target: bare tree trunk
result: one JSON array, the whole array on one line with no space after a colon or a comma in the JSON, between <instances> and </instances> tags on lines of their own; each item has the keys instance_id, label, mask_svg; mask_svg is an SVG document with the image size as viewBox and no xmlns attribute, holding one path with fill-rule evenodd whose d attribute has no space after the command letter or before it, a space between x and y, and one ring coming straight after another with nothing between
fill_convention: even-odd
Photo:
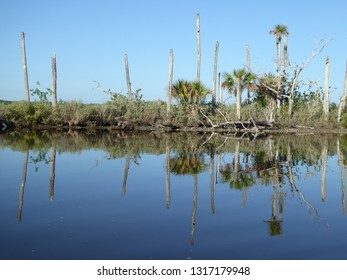
<instances>
[{"instance_id":1,"label":"bare tree trunk","mask_svg":"<svg viewBox=\"0 0 347 280\"><path fill-rule=\"evenodd\" d=\"M27 63L26 56L25 40L25 36L24 32L22 32L20 33L21 37L22 53L23 66L24 74L25 89L26 95L26 101L29 102L30 102L29 86L28 77Z\"/></svg>"},{"instance_id":2,"label":"bare tree trunk","mask_svg":"<svg viewBox=\"0 0 347 280\"><path fill-rule=\"evenodd\" d=\"M325 76L324 88L323 105L323 109L326 121L329 117L329 82L330 64L330 60L329 55L326 59Z\"/></svg>"},{"instance_id":3,"label":"bare tree trunk","mask_svg":"<svg viewBox=\"0 0 347 280\"><path fill-rule=\"evenodd\" d=\"M246 50L247 66L247 71L250 72L251 72L250 61L250 55L249 46L246 46ZM250 91L251 90L247 89L247 102L250 102Z\"/></svg>"},{"instance_id":4,"label":"bare tree trunk","mask_svg":"<svg viewBox=\"0 0 347 280\"><path fill-rule=\"evenodd\" d=\"M127 86L128 96L128 100L131 100L132 96L131 98L131 85L129 72L128 57L126 53L124 56L125 66L126 78Z\"/></svg>"},{"instance_id":5,"label":"bare tree trunk","mask_svg":"<svg viewBox=\"0 0 347 280\"><path fill-rule=\"evenodd\" d=\"M173 53L173 49L170 49L170 53L169 68L169 80L168 84L167 101L167 116L168 120L170 120L171 102L172 93L173 75L173 64L174 58Z\"/></svg>"},{"instance_id":6,"label":"bare tree trunk","mask_svg":"<svg viewBox=\"0 0 347 280\"><path fill-rule=\"evenodd\" d=\"M213 78L212 99L212 103L215 103L216 101L216 85L217 85L216 81L217 77L217 69L218 55L219 47L219 43L217 40L215 48L214 67Z\"/></svg>"},{"instance_id":7,"label":"bare tree trunk","mask_svg":"<svg viewBox=\"0 0 347 280\"><path fill-rule=\"evenodd\" d=\"M22 218L22 214L24 199L24 191L26 182L27 170L29 154L29 149L28 149L25 154L24 158L24 162L22 174L22 179L20 187L19 198L19 204L17 216L17 220L20 222Z\"/></svg>"},{"instance_id":8,"label":"bare tree trunk","mask_svg":"<svg viewBox=\"0 0 347 280\"><path fill-rule=\"evenodd\" d=\"M281 89L281 37L277 37L276 39L277 53L277 108L279 109L281 105L280 99Z\"/></svg>"},{"instance_id":9,"label":"bare tree trunk","mask_svg":"<svg viewBox=\"0 0 347 280\"><path fill-rule=\"evenodd\" d=\"M236 102L236 108L237 120L240 121L241 119L241 95L242 87L241 82L239 79L237 87Z\"/></svg>"},{"instance_id":10,"label":"bare tree trunk","mask_svg":"<svg viewBox=\"0 0 347 280\"><path fill-rule=\"evenodd\" d=\"M50 169L50 179L49 194L50 200L53 201L54 197L54 192L55 176L55 172L56 154L56 145L54 144L51 148L51 152Z\"/></svg>"},{"instance_id":11,"label":"bare tree trunk","mask_svg":"<svg viewBox=\"0 0 347 280\"><path fill-rule=\"evenodd\" d=\"M200 77L201 63L201 54L200 37L200 16L198 12L196 19L196 24L197 42L197 81L200 81Z\"/></svg>"},{"instance_id":12,"label":"bare tree trunk","mask_svg":"<svg viewBox=\"0 0 347 280\"><path fill-rule=\"evenodd\" d=\"M52 63L52 107L55 108L57 104L57 76L56 59L56 55L54 51L51 61Z\"/></svg>"},{"instance_id":13,"label":"bare tree trunk","mask_svg":"<svg viewBox=\"0 0 347 280\"><path fill-rule=\"evenodd\" d=\"M337 121L340 122L341 122L342 111L345 109L346 100L347 96L347 59L346 61L346 65L345 76L344 87L343 96L341 97L338 112L338 117Z\"/></svg>"},{"instance_id":14,"label":"bare tree trunk","mask_svg":"<svg viewBox=\"0 0 347 280\"><path fill-rule=\"evenodd\" d=\"M166 208L169 208L170 206L170 148L168 140L166 140Z\"/></svg>"},{"instance_id":15,"label":"bare tree trunk","mask_svg":"<svg viewBox=\"0 0 347 280\"><path fill-rule=\"evenodd\" d=\"M219 103L222 103L223 102L222 97L223 99L222 94L222 79L220 71L218 75L219 77Z\"/></svg>"},{"instance_id":16,"label":"bare tree trunk","mask_svg":"<svg viewBox=\"0 0 347 280\"><path fill-rule=\"evenodd\" d=\"M287 92L287 72L288 54L288 40L287 35L284 35L284 41L283 58L283 89L282 91L285 96Z\"/></svg>"}]
</instances>

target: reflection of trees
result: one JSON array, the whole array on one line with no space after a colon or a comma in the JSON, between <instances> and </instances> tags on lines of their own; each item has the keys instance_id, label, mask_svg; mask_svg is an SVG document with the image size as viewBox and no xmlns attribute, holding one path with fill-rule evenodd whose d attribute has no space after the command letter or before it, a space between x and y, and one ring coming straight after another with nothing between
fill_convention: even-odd
<instances>
[{"instance_id":1,"label":"reflection of trees","mask_svg":"<svg viewBox=\"0 0 347 280\"><path fill-rule=\"evenodd\" d=\"M19 204L17 216L17 220L20 221L21 221L22 217L22 213L24 200L24 192L26 181L27 174L27 170L29 155L29 149L26 150L24 157L24 161L22 175L22 179L20 187L19 196Z\"/></svg>"},{"instance_id":2,"label":"reflection of trees","mask_svg":"<svg viewBox=\"0 0 347 280\"><path fill-rule=\"evenodd\" d=\"M24 165L21 186L19 192L18 220L20 220L23 207L23 199L28 161L35 164L41 162L50 164L49 198L54 199L55 165L56 153L68 152L73 153L89 149L105 151L107 159L125 159L122 193L126 192L126 184L129 176L128 171L131 164L138 161L142 153L159 155L166 154L166 206L170 208L170 174L179 175L194 175L194 192L192 222L192 236L194 236L197 205L198 183L198 174L206 170L205 156L209 156L209 166L211 201L211 213L215 212L214 191L214 183L229 185L231 190L240 190L244 207L246 202L246 192L253 186L272 187L271 217L269 220L270 232L277 233L281 232L281 223L285 199L288 192L299 197L301 203L306 205L309 213L319 219L318 211L305 195L305 188L298 183L311 175L321 174L322 178L320 190L323 202L326 198L326 176L328 159L333 159L332 155L337 154L341 177L341 193L342 213L346 214L345 170L347 154L347 137L341 136L337 138L329 135L309 136L292 136L284 135L260 138L254 140L237 138L237 135L202 133L141 133L135 132L128 134L121 132L92 133L88 134L80 133L76 131L55 133L51 132L19 133L15 131L0 135L0 147L9 147L13 150L25 153ZM215 168L215 155L216 157L216 171ZM230 157L230 161L224 160Z\"/></svg>"},{"instance_id":3,"label":"reflection of trees","mask_svg":"<svg viewBox=\"0 0 347 280\"><path fill-rule=\"evenodd\" d=\"M171 158L169 162L170 169L173 174L178 175L194 175L194 193L193 204L192 221L191 219L192 224L192 228L190 237L190 241L192 245L194 244L195 226L195 222L197 210L198 186L198 174L202 172L206 169L206 165L204 161L204 155L199 153L193 152L188 153L181 153Z\"/></svg>"}]
</instances>

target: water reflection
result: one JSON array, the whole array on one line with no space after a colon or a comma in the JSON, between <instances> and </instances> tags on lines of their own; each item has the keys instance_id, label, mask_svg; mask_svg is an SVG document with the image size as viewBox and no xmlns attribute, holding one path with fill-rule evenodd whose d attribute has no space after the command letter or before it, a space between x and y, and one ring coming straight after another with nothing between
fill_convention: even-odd
<instances>
[{"instance_id":1,"label":"water reflection","mask_svg":"<svg viewBox=\"0 0 347 280\"><path fill-rule=\"evenodd\" d=\"M290 200L296 199L300 205L304 205L308 216L319 221L323 219L313 201L311 190L304 186L305 181L320 174L320 196L323 203L329 201L329 189L327 185L328 161L337 159L338 173L341 185L340 202L342 215L346 215L345 166L346 166L347 138L343 136L321 135L317 137L301 135L289 137L287 135L271 136L253 140L235 135L208 133L138 133L127 134L122 132L89 133L69 132L54 132L20 133L14 131L0 135L0 147L22 152L24 156L21 181L18 193L19 198L17 220L22 222L23 218L25 195L25 187L28 177L28 164L44 163L49 167L49 179L48 186L49 200L54 201L56 179L60 176L56 163L59 159L59 155L66 153L76 154L86 150L98 150L104 153L104 160L124 159L121 188L121 196L127 197L127 185L130 179L137 176L135 166L142 166L142 155L162 155L165 181L165 197L163 201L165 208L171 210L173 197L172 191L177 187L175 177L186 177L192 185L193 194L191 208L190 244L196 246L197 225L203 221L198 218L200 209L201 200L198 205L199 182L209 186L209 210L212 217L218 210L220 199L216 199L216 193L220 192L220 188L227 188L239 195L241 200L240 207L245 208L252 203L247 196L252 188L264 188L271 190L271 198L268 202L268 214L260 222L266 225L268 235L273 237L285 234L286 204ZM96 168L101 168L97 160ZM160 169L152 172L161 172ZM311 193L307 197L306 192Z\"/></svg>"}]
</instances>

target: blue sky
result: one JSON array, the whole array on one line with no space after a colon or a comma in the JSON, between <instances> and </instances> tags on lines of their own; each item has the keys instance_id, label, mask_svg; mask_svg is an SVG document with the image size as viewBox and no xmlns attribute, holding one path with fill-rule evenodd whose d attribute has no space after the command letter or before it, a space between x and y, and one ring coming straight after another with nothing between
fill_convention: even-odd
<instances>
[{"instance_id":1,"label":"blue sky","mask_svg":"<svg viewBox=\"0 0 347 280\"><path fill-rule=\"evenodd\" d=\"M192 80L196 78L197 59L196 40L196 14L200 13L201 29L201 80L207 87L212 87L213 65L215 42L219 40L218 72L222 73L243 67L246 63L245 47L249 45L251 56L251 67L256 73L275 72L276 65L275 60L276 55L275 38L268 33L277 24L286 24L289 30L288 47L290 63L302 65L311 54L318 40L334 37L320 55L316 57L300 76L301 80L317 80L323 87L326 56L330 56L331 65L330 76L330 84L334 89L331 93L331 101L337 102L343 90L344 76L347 54L347 26L345 22L347 7L347 2L335 0L327 1L284 1L178 0L172 1L156 0L129 0L125 1L89 0L80 1L66 0L53 1L17 0L0 0L0 99L21 100L25 98L21 51L20 32L24 30L26 37L26 46L30 88L35 88L38 80L41 90L51 86L51 54L56 51L58 74L58 99L98 103L108 101L110 97L101 90L110 90L127 94L124 65L124 53L128 54L131 81L133 90L141 88L144 100L165 100L168 80L169 51L172 47L174 54L174 80L181 78ZM97 88L97 84L92 81L98 81L101 86Z\"/></svg>"}]
</instances>

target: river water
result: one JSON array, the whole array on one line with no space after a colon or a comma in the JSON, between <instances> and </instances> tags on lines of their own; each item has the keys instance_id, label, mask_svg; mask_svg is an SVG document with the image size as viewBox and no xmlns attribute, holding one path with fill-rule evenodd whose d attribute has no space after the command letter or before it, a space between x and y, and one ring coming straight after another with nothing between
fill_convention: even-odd
<instances>
[{"instance_id":1,"label":"river water","mask_svg":"<svg viewBox=\"0 0 347 280\"><path fill-rule=\"evenodd\" d=\"M324 135L287 135L251 138L233 134L189 133L136 133L128 134L120 132L86 133L72 131L27 133L15 131L0 135L0 259L46 259L50 260L91 259L157 260L166 259L250 259L254 260L285 259L347 259L347 227L345 182L347 158L347 138L342 136Z\"/></svg>"}]
</instances>

